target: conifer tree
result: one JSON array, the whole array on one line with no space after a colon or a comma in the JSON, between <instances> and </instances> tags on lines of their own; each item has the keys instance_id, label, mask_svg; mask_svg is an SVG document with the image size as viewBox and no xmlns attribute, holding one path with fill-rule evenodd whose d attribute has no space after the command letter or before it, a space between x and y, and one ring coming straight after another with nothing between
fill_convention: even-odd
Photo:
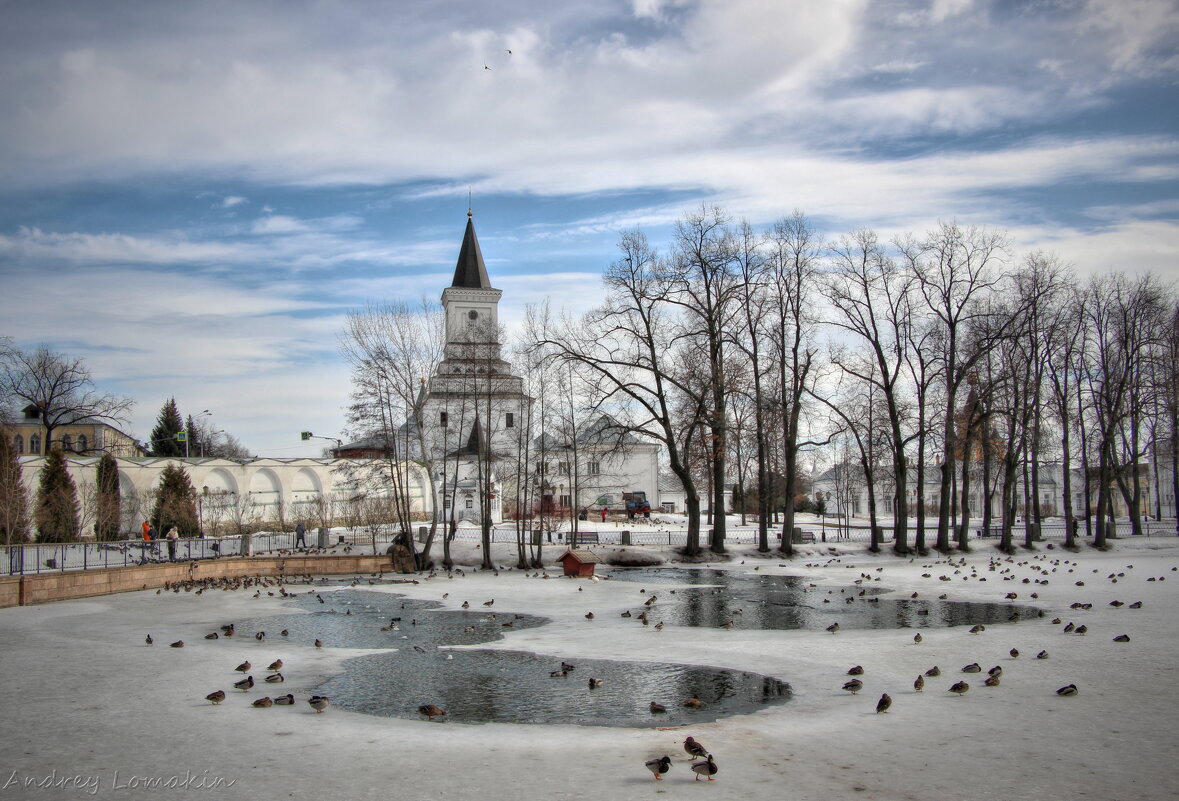
<instances>
[{"instance_id":1,"label":"conifer tree","mask_svg":"<svg viewBox=\"0 0 1179 801\"><path fill-rule=\"evenodd\" d=\"M182 537L199 536L199 529L196 502L196 492L184 467L176 464L169 464L162 472L156 501L151 520L162 537L174 524Z\"/></svg>"},{"instance_id":2,"label":"conifer tree","mask_svg":"<svg viewBox=\"0 0 1179 801\"><path fill-rule=\"evenodd\" d=\"M61 449L53 449L48 456L40 476L35 517L38 542L72 542L78 540L79 528L79 505L76 487L67 470L65 455Z\"/></svg>"},{"instance_id":3,"label":"conifer tree","mask_svg":"<svg viewBox=\"0 0 1179 801\"><path fill-rule=\"evenodd\" d=\"M150 450L153 456L172 457L185 456L185 444L177 440L176 435L185 430L183 421L173 396L164 404L160 411L155 428L151 432Z\"/></svg>"},{"instance_id":4,"label":"conifer tree","mask_svg":"<svg viewBox=\"0 0 1179 801\"><path fill-rule=\"evenodd\" d=\"M187 447L189 455L194 456L202 456L204 449L200 439L200 432L192 415L188 415L186 419L185 429L187 433ZM181 445L181 451L184 452L184 445Z\"/></svg>"},{"instance_id":5,"label":"conifer tree","mask_svg":"<svg viewBox=\"0 0 1179 801\"><path fill-rule=\"evenodd\" d=\"M23 474L18 455L7 433L0 429L0 541L7 545L22 543L28 541L29 529L29 500L28 493L23 481Z\"/></svg>"},{"instance_id":6,"label":"conifer tree","mask_svg":"<svg viewBox=\"0 0 1179 801\"><path fill-rule=\"evenodd\" d=\"M96 538L101 541L112 541L120 539L121 497L117 462L110 453L104 453L97 466L96 474L97 494L97 511L95 523Z\"/></svg>"}]
</instances>

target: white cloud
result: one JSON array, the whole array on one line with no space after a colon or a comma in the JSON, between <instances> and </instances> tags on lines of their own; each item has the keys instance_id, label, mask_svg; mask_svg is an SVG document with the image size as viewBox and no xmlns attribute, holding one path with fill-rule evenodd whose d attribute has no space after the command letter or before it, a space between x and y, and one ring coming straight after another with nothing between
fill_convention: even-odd
<instances>
[{"instance_id":1,"label":"white cloud","mask_svg":"<svg viewBox=\"0 0 1179 801\"><path fill-rule=\"evenodd\" d=\"M227 209L248 202L246 198L239 196L225 196L220 203L221 207Z\"/></svg>"}]
</instances>

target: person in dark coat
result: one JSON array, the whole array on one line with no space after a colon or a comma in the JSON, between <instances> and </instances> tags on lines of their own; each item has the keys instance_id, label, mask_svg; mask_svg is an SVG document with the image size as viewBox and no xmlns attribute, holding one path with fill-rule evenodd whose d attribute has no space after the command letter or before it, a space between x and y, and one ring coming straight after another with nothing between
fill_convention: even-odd
<instances>
[{"instance_id":1,"label":"person in dark coat","mask_svg":"<svg viewBox=\"0 0 1179 801\"><path fill-rule=\"evenodd\" d=\"M303 522L299 521L295 528L295 533L296 537L295 544L295 548L306 547L305 536L305 527Z\"/></svg>"}]
</instances>

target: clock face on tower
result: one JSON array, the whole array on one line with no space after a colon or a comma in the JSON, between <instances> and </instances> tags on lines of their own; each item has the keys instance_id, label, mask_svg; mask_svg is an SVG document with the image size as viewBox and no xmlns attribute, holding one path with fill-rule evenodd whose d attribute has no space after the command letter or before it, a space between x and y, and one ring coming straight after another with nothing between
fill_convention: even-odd
<instances>
[{"instance_id":1,"label":"clock face on tower","mask_svg":"<svg viewBox=\"0 0 1179 801\"><path fill-rule=\"evenodd\" d=\"M470 310L467 315L470 322L475 322L478 318L478 312L474 310Z\"/></svg>"}]
</instances>

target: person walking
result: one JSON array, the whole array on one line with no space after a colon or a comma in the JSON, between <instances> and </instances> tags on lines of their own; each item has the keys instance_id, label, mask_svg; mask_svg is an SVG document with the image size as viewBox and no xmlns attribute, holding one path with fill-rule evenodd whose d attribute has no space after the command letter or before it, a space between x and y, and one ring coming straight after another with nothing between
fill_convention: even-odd
<instances>
[{"instance_id":1,"label":"person walking","mask_svg":"<svg viewBox=\"0 0 1179 801\"><path fill-rule=\"evenodd\" d=\"M168 543L169 561L175 561L176 557L176 546L179 535L176 527L174 524L167 532L166 536Z\"/></svg>"},{"instance_id":2,"label":"person walking","mask_svg":"<svg viewBox=\"0 0 1179 801\"><path fill-rule=\"evenodd\" d=\"M145 543L149 543L151 540L151 532L152 528L148 521L144 520L142 524L142 536Z\"/></svg>"},{"instance_id":3,"label":"person walking","mask_svg":"<svg viewBox=\"0 0 1179 801\"><path fill-rule=\"evenodd\" d=\"M303 521L299 521L295 528L295 533L296 537L295 544L295 548L306 547L305 536L305 527Z\"/></svg>"}]
</instances>

